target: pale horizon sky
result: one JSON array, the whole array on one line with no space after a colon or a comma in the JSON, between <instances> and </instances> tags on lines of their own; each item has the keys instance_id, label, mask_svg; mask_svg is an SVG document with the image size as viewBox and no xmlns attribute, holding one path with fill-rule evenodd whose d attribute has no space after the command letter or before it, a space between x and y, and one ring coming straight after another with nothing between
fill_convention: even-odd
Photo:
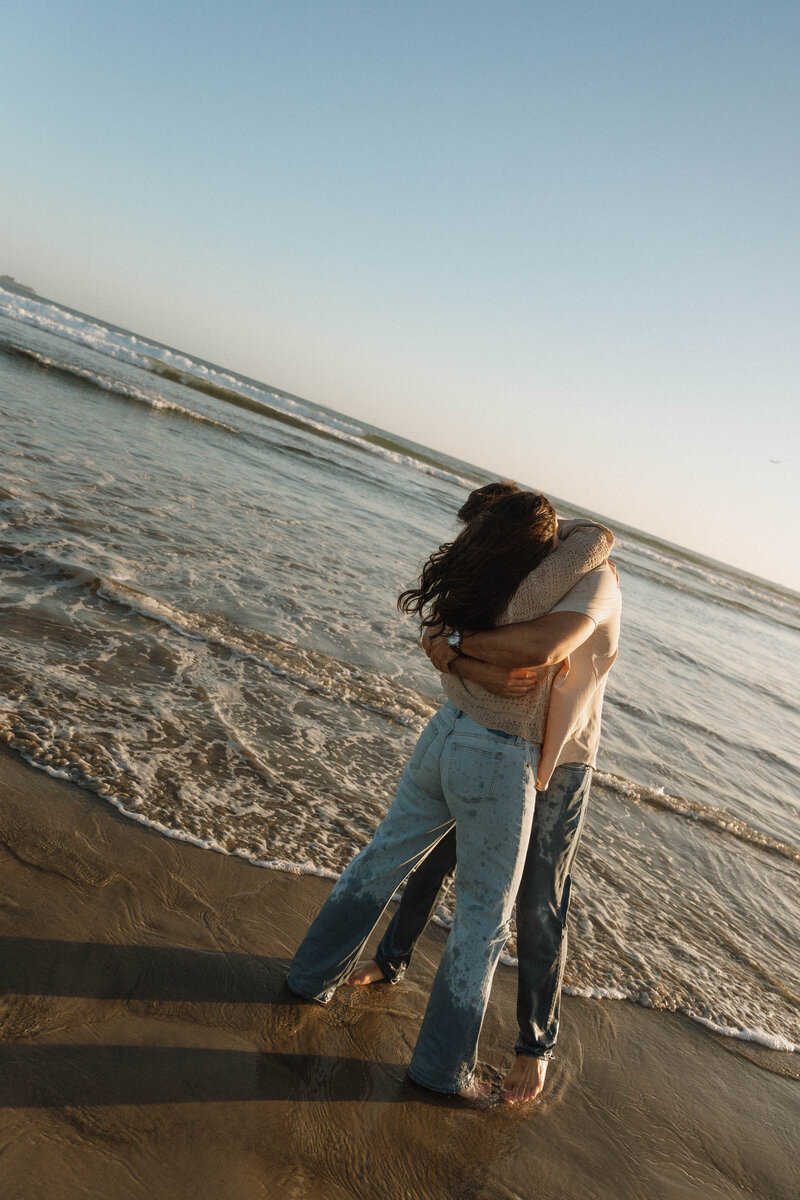
<instances>
[{"instance_id":1,"label":"pale horizon sky","mask_svg":"<svg viewBox=\"0 0 800 1200\"><path fill-rule=\"evenodd\" d=\"M4 8L0 268L45 296L523 482L629 525L800 590L798 356L798 158L800 5L736 0L542 3L241 3L118 3L11 0Z\"/></svg>"}]
</instances>

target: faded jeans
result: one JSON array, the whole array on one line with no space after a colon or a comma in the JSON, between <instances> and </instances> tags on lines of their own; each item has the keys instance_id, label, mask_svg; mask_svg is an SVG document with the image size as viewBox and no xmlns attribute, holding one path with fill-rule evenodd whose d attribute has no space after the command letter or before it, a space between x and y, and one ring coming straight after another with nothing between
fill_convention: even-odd
<instances>
[{"instance_id":1,"label":"faded jeans","mask_svg":"<svg viewBox=\"0 0 800 1200\"><path fill-rule=\"evenodd\" d=\"M471 1084L477 1061L477 1046L496 966L508 934L509 922L522 873L533 817L539 745L488 730L464 715L449 702L438 711L421 734L389 810L374 837L345 870L305 936L290 968L287 986L302 997L326 1003L353 969L367 940L396 889L452 830L459 864L453 926L437 972L408 1073L417 1083L442 1093L458 1093Z\"/></svg>"},{"instance_id":2,"label":"faded jeans","mask_svg":"<svg viewBox=\"0 0 800 1200\"><path fill-rule=\"evenodd\" d=\"M533 1057L551 1058L558 1034L561 988L567 953L567 925L572 867L581 836L592 778L592 768L584 763L558 765L546 790L538 793L531 836L516 905L517 940L519 968L517 1010L519 1030L516 1052ZM403 977L421 933L445 897L453 878L457 859L456 838L449 832L408 879L399 907L381 940L375 959L386 979L393 984Z\"/></svg>"}]
</instances>

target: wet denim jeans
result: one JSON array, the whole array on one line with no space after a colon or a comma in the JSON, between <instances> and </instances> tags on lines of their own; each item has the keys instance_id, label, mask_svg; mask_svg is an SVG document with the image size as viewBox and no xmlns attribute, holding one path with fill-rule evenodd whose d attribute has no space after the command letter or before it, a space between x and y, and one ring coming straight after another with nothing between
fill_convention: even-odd
<instances>
[{"instance_id":1,"label":"wet denim jeans","mask_svg":"<svg viewBox=\"0 0 800 1200\"><path fill-rule=\"evenodd\" d=\"M538 793L531 836L516 905L517 941L519 967L517 1011L519 1030L516 1052L530 1056L550 1058L558 1036L561 988L567 952L567 920L571 882L570 872L580 842L592 777L592 768L584 763L558 765L546 790ZM387 980L395 984L402 977L411 959L417 941L444 898L452 882L457 860L456 839L452 832L447 834L408 879L401 901L374 957Z\"/></svg>"},{"instance_id":2,"label":"wet denim jeans","mask_svg":"<svg viewBox=\"0 0 800 1200\"><path fill-rule=\"evenodd\" d=\"M437 712L419 738L388 813L371 842L353 860L337 882L296 953L287 981L292 992L325 1004L355 966L366 941L398 886L452 830L459 864L453 926L438 969L408 1073L417 1083L442 1093L457 1093L470 1085L477 1061L477 1047L495 969L508 933L508 925L522 873L533 818L539 745L493 732L465 716L449 702Z\"/></svg>"}]
</instances>

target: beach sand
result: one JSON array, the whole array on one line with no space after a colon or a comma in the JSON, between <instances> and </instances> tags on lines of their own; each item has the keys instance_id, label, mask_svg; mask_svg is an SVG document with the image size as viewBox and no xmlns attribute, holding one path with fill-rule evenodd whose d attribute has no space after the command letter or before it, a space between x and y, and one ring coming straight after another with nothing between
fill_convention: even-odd
<instances>
[{"instance_id":1,"label":"beach sand","mask_svg":"<svg viewBox=\"0 0 800 1200\"><path fill-rule=\"evenodd\" d=\"M113 1196L203 1200L368 1197L384 1200L509 1200L545 1197L567 1200L754 1197L795 1200L800 1193L797 1157L800 1105L797 1057L714 1036L679 1016L649 1011L628 1003L565 998L559 1051L542 1101L519 1109L500 1104L484 1112L423 1092L404 1078L444 936L438 927L426 935L409 979L395 988L344 989L327 1008L296 1001L284 988L287 963L331 883L315 877L280 874L169 839L127 820L93 795L30 768L4 749L0 753L0 931L3 992L0 1005L0 1196L4 1200ZM514 1038L515 971L499 967L481 1044L481 1060L501 1072L510 1065Z\"/></svg>"}]
</instances>

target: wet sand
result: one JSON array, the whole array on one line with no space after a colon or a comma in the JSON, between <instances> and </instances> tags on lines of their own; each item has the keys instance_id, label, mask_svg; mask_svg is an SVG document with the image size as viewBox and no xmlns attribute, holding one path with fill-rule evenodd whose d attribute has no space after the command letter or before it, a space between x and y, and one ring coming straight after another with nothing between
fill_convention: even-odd
<instances>
[{"instance_id":1,"label":"wet sand","mask_svg":"<svg viewBox=\"0 0 800 1200\"><path fill-rule=\"evenodd\" d=\"M272 872L168 839L126 820L94 796L33 770L3 749L0 758L0 1194L3 1200L113 1196L197 1200L373 1197L379 1200L604 1200L750 1197L795 1200L800 1193L797 1147L800 1113L798 1058L715 1037L679 1016L648 1011L628 1003L564 999L561 1045L540 1104L476 1111L419 1090L404 1077L445 933L438 928L426 936L409 980L396 988L344 989L327 1009L295 1001L283 986L289 958L330 886L327 881ZM500 967L481 1043L481 1059L498 1075L510 1065L514 1033L515 972Z\"/></svg>"}]
</instances>

